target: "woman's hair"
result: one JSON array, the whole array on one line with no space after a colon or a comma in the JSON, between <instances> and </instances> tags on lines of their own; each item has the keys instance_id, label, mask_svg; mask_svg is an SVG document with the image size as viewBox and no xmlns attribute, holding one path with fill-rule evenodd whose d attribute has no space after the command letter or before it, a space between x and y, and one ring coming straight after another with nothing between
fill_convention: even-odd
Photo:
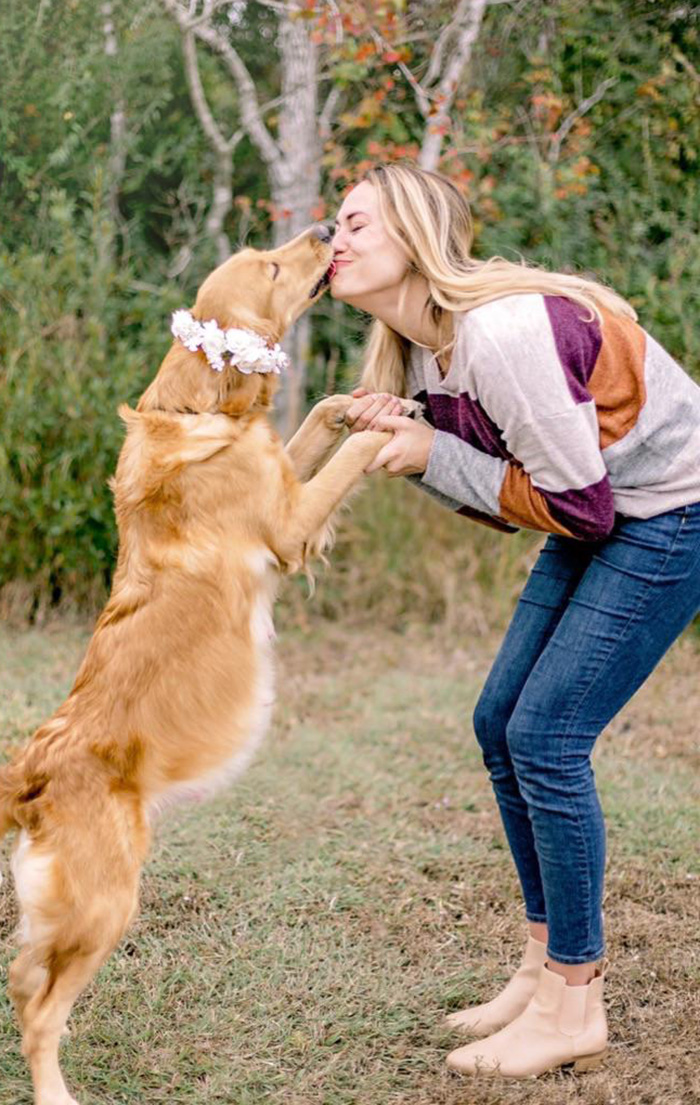
<instances>
[{"instance_id":1,"label":"woman's hair","mask_svg":"<svg viewBox=\"0 0 700 1105\"><path fill-rule=\"evenodd\" d=\"M413 164L391 163L370 168L362 177L377 189L381 216L389 235L408 252L410 269L424 276L428 282L430 307L437 326L443 351L449 347L452 330L448 312L467 311L505 296L523 293L537 293L566 297L582 305L590 317L602 321L601 308L614 314L637 318L633 308L617 293L589 279L574 275L547 272L523 262L515 263L497 256L481 262L470 256L473 234L469 205L454 184L440 174L421 169ZM372 325L364 357L362 384L370 390L404 394L406 362L410 343L378 318Z\"/></svg>"}]
</instances>

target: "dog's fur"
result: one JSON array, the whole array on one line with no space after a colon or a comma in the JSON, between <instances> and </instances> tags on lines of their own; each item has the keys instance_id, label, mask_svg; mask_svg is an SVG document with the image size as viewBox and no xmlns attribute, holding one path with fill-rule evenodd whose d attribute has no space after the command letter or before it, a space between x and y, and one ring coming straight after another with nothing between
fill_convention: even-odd
<instances>
[{"instance_id":1,"label":"dog's fur","mask_svg":"<svg viewBox=\"0 0 700 1105\"><path fill-rule=\"evenodd\" d=\"M113 588L68 698L12 763L0 770L0 832L19 829L12 864L21 913L19 953L10 970L10 990L23 1031L23 1048L32 1071L37 1105L75 1105L58 1068L58 1043L73 1003L123 935L136 910L140 869L148 848L152 811L182 796L201 796L233 777L247 761L265 729L272 702L272 608L277 571L298 571L329 539L329 519L389 435L369 432L350 436L314 476L337 445L349 399L340 395L318 403L285 450L266 418L277 380L273 374L212 371L201 352L192 353L176 340L136 409L120 408L128 430L113 483L120 544ZM198 320L216 319L221 327L245 326L275 341L312 301L309 294L330 265L331 248L312 228L275 252L242 251L216 270L201 287L193 313Z\"/></svg>"}]
</instances>

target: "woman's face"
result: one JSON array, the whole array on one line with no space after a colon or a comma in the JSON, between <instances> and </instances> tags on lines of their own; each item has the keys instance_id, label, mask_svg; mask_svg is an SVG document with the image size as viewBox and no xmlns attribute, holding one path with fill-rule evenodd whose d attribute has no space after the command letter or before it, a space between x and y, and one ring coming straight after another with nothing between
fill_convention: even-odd
<instances>
[{"instance_id":1,"label":"woman's face","mask_svg":"<svg viewBox=\"0 0 700 1105\"><path fill-rule=\"evenodd\" d=\"M397 292L406 275L409 258L405 250L389 237L380 214L377 192L374 186L365 180L349 192L338 211L333 244L336 269L331 281L330 294L335 298L372 312L372 306Z\"/></svg>"}]
</instances>

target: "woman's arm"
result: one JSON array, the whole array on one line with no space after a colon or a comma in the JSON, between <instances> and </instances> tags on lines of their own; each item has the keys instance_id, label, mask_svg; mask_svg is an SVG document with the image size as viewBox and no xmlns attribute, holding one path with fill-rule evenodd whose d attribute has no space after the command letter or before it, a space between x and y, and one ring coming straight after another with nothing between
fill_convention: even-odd
<instances>
[{"instance_id":1,"label":"woman's arm","mask_svg":"<svg viewBox=\"0 0 700 1105\"><path fill-rule=\"evenodd\" d=\"M542 296L520 296L501 300L472 312L467 318L465 340L452 357L463 357L457 375L451 372L450 389L453 403L478 404L499 434L508 454L476 447L454 433L438 429L422 434L379 415L372 420L372 428L393 429L395 436L376 458L393 475L421 472L420 485L478 514L492 517L503 523L589 540L600 540L612 530L615 513L613 495L600 447L595 403L580 378L573 389L560 359ZM581 344L580 356L594 358L598 346Z\"/></svg>"},{"instance_id":2,"label":"woman's arm","mask_svg":"<svg viewBox=\"0 0 700 1105\"><path fill-rule=\"evenodd\" d=\"M518 460L506 460L488 455L451 433L437 431L422 479L423 483L458 501L463 501L474 510L497 517L511 525L588 540L598 540L608 535L614 523L614 504L611 486L606 472L599 478L593 466L591 475L579 475L566 487L566 477L559 472L553 480L551 474L551 451L543 444L542 435L546 430L538 427L536 447L538 462L532 462L534 475ZM577 428L570 426L572 454L581 443L581 435L588 436L586 426ZM378 420L377 428L390 428Z\"/></svg>"}]
</instances>

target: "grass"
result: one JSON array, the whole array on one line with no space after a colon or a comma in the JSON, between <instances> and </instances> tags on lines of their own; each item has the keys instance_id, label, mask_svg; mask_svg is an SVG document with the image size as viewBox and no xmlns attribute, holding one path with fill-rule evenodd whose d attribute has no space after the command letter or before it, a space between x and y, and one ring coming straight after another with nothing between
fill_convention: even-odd
<instances>
[{"instance_id":1,"label":"grass","mask_svg":"<svg viewBox=\"0 0 700 1105\"><path fill-rule=\"evenodd\" d=\"M525 1084L462 1079L445 1071L444 1056L455 1041L441 1024L445 1012L488 997L517 961L524 938L516 881L470 724L469 716L498 642L492 634L471 637L410 626L402 633L312 623L304 632L286 629L279 642L278 704L272 733L257 760L238 785L207 806L182 807L162 820L144 877L140 918L76 1009L62 1055L67 1078L83 1105L263 1105L571 1105L690 1105L700 1101L700 1077L694 1052L700 1013L698 786L700 696L697 641L683 640L600 741L595 767L610 830L606 911L611 967L608 992L613 1051L604 1070L579 1077L559 1072ZM88 636L85 627L64 621L39 630L0 629L0 751L9 752L64 696ZM0 1105L29 1105L32 1096L4 986L0 987ZM0 890L0 917L4 971L16 916L8 879Z\"/></svg>"}]
</instances>

